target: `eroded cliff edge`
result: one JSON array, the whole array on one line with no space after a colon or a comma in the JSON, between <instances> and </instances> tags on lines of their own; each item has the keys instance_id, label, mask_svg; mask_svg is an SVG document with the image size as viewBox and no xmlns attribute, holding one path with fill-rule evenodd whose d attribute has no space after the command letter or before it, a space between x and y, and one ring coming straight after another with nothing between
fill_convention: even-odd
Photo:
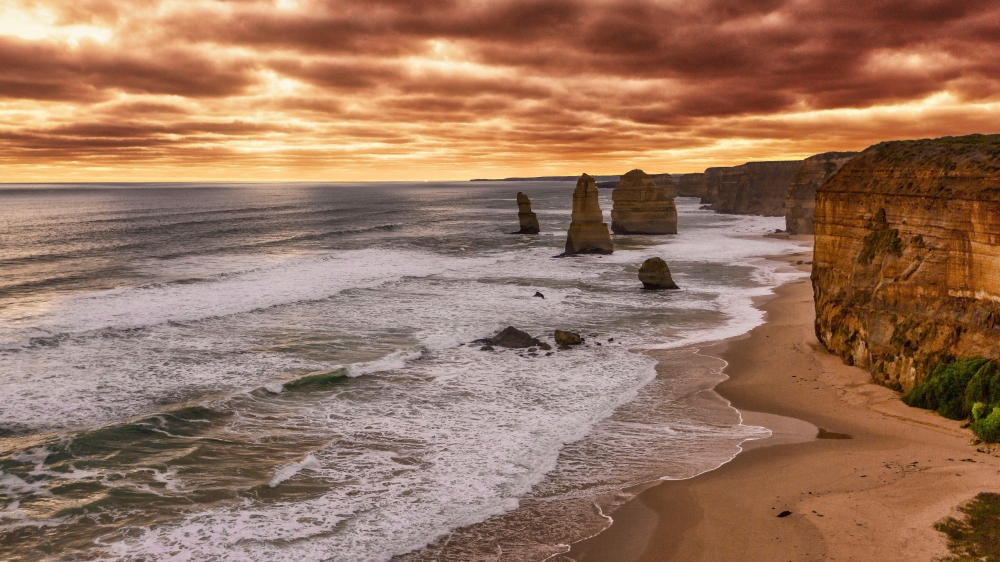
<instances>
[{"instance_id":1,"label":"eroded cliff edge","mask_svg":"<svg viewBox=\"0 0 1000 562\"><path fill-rule=\"evenodd\" d=\"M831 177L848 161L859 154L856 152L828 152L809 157L803 161L788 190L785 206L786 231L792 234L813 234L813 220L815 209L816 190Z\"/></svg>"},{"instance_id":2,"label":"eroded cliff edge","mask_svg":"<svg viewBox=\"0 0 1000 562\"><path fill-rule=\"evenodd\" d=\"M817 190L815 214L815 254L811 279L814 288L817 338L833 353L841 356L847 363L870 369L876 382L908 392L939 362L976 355L1000 359L1000 135L974 135L963 137L887 142L874 145L852 160Z\"/></svg>"}]
</instances>

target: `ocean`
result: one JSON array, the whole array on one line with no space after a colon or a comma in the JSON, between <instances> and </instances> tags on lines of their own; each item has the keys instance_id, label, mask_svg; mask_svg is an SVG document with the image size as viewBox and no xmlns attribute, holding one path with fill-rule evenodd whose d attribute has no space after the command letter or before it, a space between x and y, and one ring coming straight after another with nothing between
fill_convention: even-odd
<instances>
[{"instance_id":1,"label":"ocean","mask_svg":"<svg viewBox=\"0 0 1000 562\"><path fill-rule=\"evenodd\" d=\"M8 185L0 187L0 552L8 560L322 560L360 562L398 560L542 560L608 525L607 513L645 482L694 476L732 459L743 440L767 437L767 429L742 424L739 413L709 389L722 379L722 361L698 353L699 346L743 334L764 320L752 301L801 274L763 256L797 252L798 244L764 235L784 226L782 218L715 214L691 198L678 198L679 235L614 237L614 255L559 258L569 226L573 181L335 184L154 184ZM491 336L510 324L550 342L555 328L582 333L586 345L549 354L512 350L483 351L472 340ZM664 257L681 291L644 292L635 275L643 259ZM528 193L543 230L539 236L517 235L516 192ZM610 191L601 192L602 209L610 216Z\"/></svg>"}]
</instances>

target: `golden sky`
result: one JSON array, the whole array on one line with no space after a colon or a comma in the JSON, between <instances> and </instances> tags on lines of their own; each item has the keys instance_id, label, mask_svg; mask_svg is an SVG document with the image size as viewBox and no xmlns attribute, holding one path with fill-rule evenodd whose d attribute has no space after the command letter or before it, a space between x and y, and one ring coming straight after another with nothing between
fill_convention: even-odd
<instances>
[{"instance_id":1,"label":"golden sky","mask_svg":"<svg viewBox=\"0 0 1000 562\"><path fill-rule=\"evenodd\" d=\"M581 173L620 173L639 166L650 173L695 171L757 159L791 159L831 150L858 150L882 140L1000 132L1000 2L944 0L137 0L0 0L0 182L51 181L315 180L330 181L454 179Z\"/></svg>"}]
</instances>

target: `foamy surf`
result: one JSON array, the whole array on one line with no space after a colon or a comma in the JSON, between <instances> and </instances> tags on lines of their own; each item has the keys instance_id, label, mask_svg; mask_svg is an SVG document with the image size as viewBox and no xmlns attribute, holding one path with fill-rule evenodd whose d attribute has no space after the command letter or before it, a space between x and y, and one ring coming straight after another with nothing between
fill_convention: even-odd
<instances>
[{"instance_id":1,"label":"foamy surf","mask_svg":"<svg viewBox=\"0 0 1000 562\"><path fill-rule=\"evenodd\" d=\"M18 535L18 553L64 536L67 556L129 560L373 560L468 559L465 549L478 544L516 559L518 549L502 542L515 528L537 533L533 560L573 537L556 535L553 518L576 513L581 527L560 532L584 534L606 522L593 511L613 507L595 496L611 494L638 482L695 474L732 458L742 441L763 435L706 391L720 378L716 367L686 353L690 345L742 334L763 320L751 303L788 277L758 256L794 252L794 244L759 236L777 227L779 218L717 216L679 199L682 234L675 237L619 237L620 247L612 256L556 260L569 216L566 207L572 184L533 185L532 203L543 220L543 237L513 236L509 193L525 186L394 186L295 191L279 217L262 204L235 216L230 208L201 222L213 229L173 247L156 237L175 216L122 209L122 230L135 233L133 267L115 278L102 269L72 291L33 292L30 305L0 308L3 372L0 431L11 449L0 457L0 534L27 528L46 529L45 534ZM555 328L582 332L587 345L549 355L510 350L482 351L472 342L512 324L551 344ZM652 254L666 258L683 290L661 293L642 292L635 278L636 266ZM670 369L656 373L654 359L631 350L671 354ZM156 208L169 208L172 200L164 194ZM247 252L267 245L268 254Z\"/></svg>"}]
</instances>

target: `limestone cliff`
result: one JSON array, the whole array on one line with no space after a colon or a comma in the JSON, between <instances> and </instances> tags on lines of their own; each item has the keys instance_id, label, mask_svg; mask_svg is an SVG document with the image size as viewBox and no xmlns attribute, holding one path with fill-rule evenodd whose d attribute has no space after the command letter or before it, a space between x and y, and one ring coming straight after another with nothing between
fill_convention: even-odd
<instances>
[{"instance_id":1,"label":"limestone cliff","mask_svg":"<svg viewBox=\"0 0 1000 562\"><path fill-rule=\"evenodd\" d=\"M786 229L790 234L813 234L813 217L815 206L815 196L817 188L825 182L847 162L858 154L857 152L828 152L810 157L803 161L788 190L785 205Z\"/></svg>"},{"instance_id":2,"label":"limestone cliff","mask_svg":"<svg viewBox=\"0 0 1000 562\"><path fill-rule=\"evenodd\" d=\"M1000 135L977 135L929 140L888 142L875 145L848 162L816 192L815 251L812 279L815 297L817 337L828 349L850 363L872 370L874 381L904 391L912 390L938 362L973 356L1000 358Z\"/></svg>"},{"instance_id":3,"label":"limestone cliff","mask_svg":"<svg viewBox=\"0 0 1000 562\"><path fill-rule=\"evenodd\" d=\"M785 216L784 208L787 191L803 161L771 161L769 162L749 162L736 167L710 168L705 171L706 191L706 202L712 205L713 210L724 213L775 216Z\"/></svg>"},{"instance_id":4,"label":"limestone cliff","mask_svg":"<svg viewBox=\"0 0 1000 562\"><path fill-rule=\"evenodd\" d=\"M519 212L518 215L520 227L519 234L537 234L541 231L536 214L531 209L530 199L523 192L518 192L516 198Z\"/></svg>"},{"instance_id":5,"label":"limestone cliff","mask_svg":"<svg viewBox=\"0 0 1000 562\"><path fill-rule=\"evenodd\" d=\"M706 179L704 173L689 173L681 176L677 182L677 191L679 196L686 197L697 197L701 199L703 203L707 203Z\"/></svg>"},{"instance_id":6,"label":"limestone cliff","mask_svg":"<svg viewBox=\"0 0 1000 562\"><path fill-rule=\"evenodd\" d=\"M641 170L636 169L624 174L612 193L613 208L611 213L612 221L611 230L617 234L677 234L677 211L674 199L676 192L672 178L665 174L657 176L658 181Z\"/></svg>"},{"instance_id":7,"label":"limestone cliff","mask_svg":"<svg viewBox=\"0 0 1000 562\"><path fill-rule=\"evenodd\" d=\"M573 195L573 203L571 221L567 236L565 255L592 253L601 254L610 254L614 251L607 225L604 221L598 198L598 193L594 179L587 174L583 174L579 179Z\"/></svg>"}]
</instances>

